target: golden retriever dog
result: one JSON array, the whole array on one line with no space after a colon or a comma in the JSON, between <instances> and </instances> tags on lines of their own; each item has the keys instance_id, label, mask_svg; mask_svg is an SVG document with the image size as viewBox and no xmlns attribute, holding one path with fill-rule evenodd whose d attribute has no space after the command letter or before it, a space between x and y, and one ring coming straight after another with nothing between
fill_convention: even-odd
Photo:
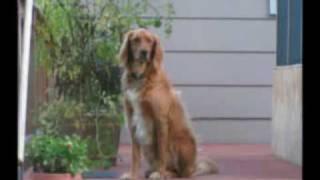
<instances>
[{"instance_id":1,"label":"golden retriever dog","mask_svg":"<svg viewBox=\"0 0 320 180\"><path fill-rule=\"evenodd\" d=\"M144 176L150 179L159 179L179 177L191 177L204 174L217 173L217 168L212 160L201 161L197 161L197 147L195 138L185 111L179 97L170 82L163 67L163 51L161 46L159 37L145 29L140 28L128 32L125 36L124 41L120 50L119 57L124 68L124 70L121 81L124 95L124 104L127 122L129 127L132 143L132 164L129 172L122 175L120 179L139 179L139 174L141 155L142 153L149 167Z\"/></svg>"}]
</instances>

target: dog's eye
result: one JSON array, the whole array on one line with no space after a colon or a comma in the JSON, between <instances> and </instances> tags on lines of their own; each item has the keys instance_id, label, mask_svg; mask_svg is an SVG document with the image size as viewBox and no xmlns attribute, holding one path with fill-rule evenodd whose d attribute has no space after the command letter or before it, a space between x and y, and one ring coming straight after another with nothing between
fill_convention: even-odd
<instances>
[{"instance_id":1,"label":"dog's eye","mask_svg":"<svg viewBox=\"0 0 320 180\"><path fill-rule=\"evenodd\" d=\"M134 38L133 40L135 43L139 43L140 42L140 38L136 37L138 38Z\"/></svg>"},{"instance_id":2,"label":"dog's eye","mask_svg":"<svg viewBox=\"0 0 320 180\"><path fill-rule=\"evenodd\" d=\"M146 42L150 44L152 43L152 40L149 38L148 39L147 37Z\"/></svg>"}]
</instances>

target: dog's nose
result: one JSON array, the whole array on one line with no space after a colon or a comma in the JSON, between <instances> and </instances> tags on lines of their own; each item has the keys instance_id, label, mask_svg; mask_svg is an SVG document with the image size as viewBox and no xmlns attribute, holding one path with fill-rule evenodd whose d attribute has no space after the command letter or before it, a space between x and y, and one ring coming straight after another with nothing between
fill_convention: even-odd
<instances>
[{"instance_id":1,"label":"dog's nose","mask_svg":"<svg viewBox=\"0 0 320 180\"><path fill-rule=\"evenodd\" d=\"M131 73L131 76L135 79L139 79L143 76L141 74L135 73Z\"/></svg>"},{"instance_id":2,"label":"dog's nose","mask_svg":"<svg viewBox=\"0 0 320 180\"><path fill-rule=\"evenodd\" d=\"M147 57L147 53L149 53L145 50L141 50L140 53L141 58L142 58L146 59Z\"/></svg>"}]
</instances>

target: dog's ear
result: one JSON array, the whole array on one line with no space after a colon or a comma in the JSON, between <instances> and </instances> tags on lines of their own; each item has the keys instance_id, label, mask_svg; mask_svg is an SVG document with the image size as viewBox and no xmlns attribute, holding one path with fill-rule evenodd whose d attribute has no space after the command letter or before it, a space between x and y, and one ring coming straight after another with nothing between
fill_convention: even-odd
<instances>
[{"instance_id":1,"label":"dog's ear","mask_svg":"<svg viewBox=\"0 0 320 180\"><path fill-rule=\"evenodd\" d=\"M158 62L160 64L162 62L163 56L163 49L160 42L160 38L156 35L154 35L154 41L151 53L151 59L154 61Z\"/></svg>"},{"instance_id":2,"label":"dog's ear","mask_svg":"<svg viewBox=\"0 0 320 180\"><path fill-rule=\"evenodd\" d=\"M132 54L130 40L131 35L132 37L132 31L130 31L126 33L124 37L123 42L121 46L119 54L119 58L121 62L122 65L126 65L132 58L133 57Z\"/></svg>"}]
</instances>

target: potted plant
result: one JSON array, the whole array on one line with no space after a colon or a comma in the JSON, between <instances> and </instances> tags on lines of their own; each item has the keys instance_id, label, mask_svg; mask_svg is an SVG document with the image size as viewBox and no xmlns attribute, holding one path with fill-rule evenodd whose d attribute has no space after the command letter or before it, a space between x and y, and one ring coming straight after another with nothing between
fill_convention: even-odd
<instances>
[{"instance_id":1,"label":"potted plant","mask_svg":"<svg viewBox=\"0 0 320 180\"><path fill-rule=\"evenodd\" d=\"M87 157L87 144L85 140L81 140L79 136L67 136L63 137L48 135L36 135L27 143L26 148L26 156L30 161L33 167L32 180L82 180L81 173L87 169L89 161Z\"/></svg>"}]
</instances>

